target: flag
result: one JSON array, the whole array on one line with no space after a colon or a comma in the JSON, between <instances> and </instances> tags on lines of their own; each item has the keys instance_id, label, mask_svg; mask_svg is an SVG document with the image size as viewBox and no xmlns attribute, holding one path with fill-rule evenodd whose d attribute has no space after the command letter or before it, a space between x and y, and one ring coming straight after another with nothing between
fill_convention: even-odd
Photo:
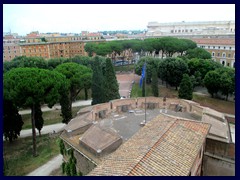
<instances>
[{"instance_id":1,"label":"flag","mask_svg":"<svg viewBox=\"0 0 240 180\"><path fill-rule=\"evenodd\" d=\"M145 78L146 68L146 64L145 62L142 68L142 72L140 80L140 84L139 82L140 86L141 87L142 87L142 83L144 78Z\"/></svg>"}]
</instances>

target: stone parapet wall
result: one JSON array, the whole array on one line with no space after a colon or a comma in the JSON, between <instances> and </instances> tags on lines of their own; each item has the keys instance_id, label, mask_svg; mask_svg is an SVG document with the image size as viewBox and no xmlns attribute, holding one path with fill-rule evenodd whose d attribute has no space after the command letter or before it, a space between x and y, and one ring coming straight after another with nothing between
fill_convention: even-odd
<instances>
[{"instance_id":1,"label":"stone parapet wall","mask_svg":"<svg viewBox=\"0 0 240 180\"><path fill-rule=\"evenodd\" d=\"M127 105L130 109L134 109L136 108L136 104L137 100L135 99L117 99L119 100L114 100L110 102L110 106L111 106L113 112L117 111L117 109L120 105L121 106Z\"/></svg>"},{"instance_id":2,"label":"stone parapet wall","mask_svg":"<svg viewBox=\"0 0 240 180\"><path fill-rule=\"evenodd\" d=\"M111 110L110 103L101 103L103 104L98 104L93 106L92 111L92 113L91 111L93 119L91 120L98 120L106 116L111 113Z\"/></svg>"},{"instance_id":3,"label":"stone parapet wall","mask_svg":"<svg viewBox=\"0 0 240 180\"><path fill-rule=\"evenodd\" d=\"M164 107L163 106L163 98L157 97L146 97L146 103L154 103L158 104L158 108ZM137 108L145 108L144 103L145 105L145 97L141 97L143 98L137 98Z\"/></svg>"}]
</instances>

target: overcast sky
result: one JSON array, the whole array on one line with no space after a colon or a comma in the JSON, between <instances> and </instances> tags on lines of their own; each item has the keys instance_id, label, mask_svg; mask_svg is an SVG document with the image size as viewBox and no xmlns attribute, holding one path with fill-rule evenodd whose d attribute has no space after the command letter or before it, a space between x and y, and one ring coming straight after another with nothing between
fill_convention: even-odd
<instances>
[{"instance_id":1,"label":"overcast sky","mask_svg":"<svg viewBox=\"0 0 240 180\"><path fill-rule=\"evenodd\" d=\"M15 32L21 35L25 35L32 31L38 31L41 33L51 32L74 33L79 33L85 30L92 32L107 30L142 30L147 29L148 22L155 21L160 23L167 22L179 22L183 21L187 22L194 21L212 21L231 20L235 20L235 4L176 4L178 5L170 4L96 4L98 5L90 4L21 4L17 5L9 4L3 4L3 32Z\"/></svg>"}]
</instances>

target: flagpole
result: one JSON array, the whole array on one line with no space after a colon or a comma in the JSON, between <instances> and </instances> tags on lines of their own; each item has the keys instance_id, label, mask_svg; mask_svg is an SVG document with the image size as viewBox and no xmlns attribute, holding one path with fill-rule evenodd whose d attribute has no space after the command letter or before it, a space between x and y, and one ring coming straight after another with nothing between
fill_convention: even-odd
<instances>
[{"instance_id":1,"label":"flagpole","mask_svg":"<svg viewBox=\"0 0 240 180\"><path fill-rule=\"evenodd\" d=\"M145 61L145 83L144 81L145 85L145 89L144 87L145 94L144 92L145 96L145 125L146 123L146 79L147 75L146 68L147 68L146 63L146 58Z\"/></svg>"}]
</instances>

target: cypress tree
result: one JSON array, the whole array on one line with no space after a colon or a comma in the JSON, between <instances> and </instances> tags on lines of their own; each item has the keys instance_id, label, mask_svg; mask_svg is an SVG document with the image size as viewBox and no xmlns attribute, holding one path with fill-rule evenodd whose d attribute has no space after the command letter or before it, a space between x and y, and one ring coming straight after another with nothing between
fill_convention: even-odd
<instances>
[{"instance_id":1,"label":"cypress tree","mask_svg":"<svg viewBox=\"0 0 240 180\"><path fill-rule=\"evenodd\" d=\"M61 96L60 98L61 112L60 116L62 116L63 120L62 118L62 123L68 124L68 123L72 118L71 103L69 98L69 94L67 88L67 84L66 86L62 88L60 92Z\"/></svg>"},{"instance_id":2,"label":"cypress tree","mask_svg":"<svg viewBox=\"0 0 240 180\"><path fill-rule=\"evenodd\" d=\"M120 98L119 91L119 87L116 76L114 68L110 59L108 57L106 60L106 65L104 79L104 83L105 101L107 102L114 99L118 99Z\"/></svg>"},{"instance_id":3,"label":"cypress tree","mask_svg":"<svg viewBox=\"0 0 240 180\"><path fill-rule=\"evenodd\" d=\"M39 103L36 105L35 116L35 126L38 130L39 132L39 136L41 136L41 130L43 126L44 122L44 120L42 116L41 105Z\"/></svg>"},{"instance_id":4,"label":"cypress tree","mask_svg":"<svg viewBox=\"0 0 240 180\"><path fill-rule=\"evenodd\" d=\"M153 68L152 71L152 80L151 84L153 96L158 97L159 96L158 87L158 79L157 72L155 68Z\"/></svg>"},{"instance_id":5,"label":"cypress tree","mask_svg":"<svg viewBox=\"0 0 240 180\"><path fill-rule=\"evenodd\" d=\"M99 57L95 57L94 60L92 68L93 68L92 85L92 105L93 105L105 102L104 82L104 79L101 66L100 63Z\"/></svg>"},{"instance_id":6,"label":"cypress tree","mask_svg":"<svg viewBox=\"0 0 240 180\"><path fill-rule=\"evenodd\" d=\"M190 75L184 74L182 80L180 84L180 87L178 91L178 97L181 98L191 100L193 97L193 86L191 80L192 79L188 76Z\"/></svg>"}]
</instances>

